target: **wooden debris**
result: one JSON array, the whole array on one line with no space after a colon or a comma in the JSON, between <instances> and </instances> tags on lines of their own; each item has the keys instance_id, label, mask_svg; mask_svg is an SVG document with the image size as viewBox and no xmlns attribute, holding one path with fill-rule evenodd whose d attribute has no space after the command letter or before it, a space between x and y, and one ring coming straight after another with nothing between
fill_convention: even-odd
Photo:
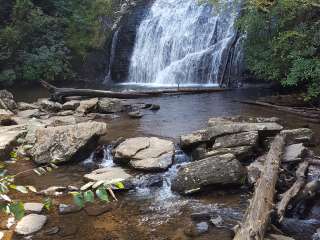
<instances>
[{"instance_id":1,"label":"wooden debris","mask_svg":"<svg viewBox=\"0 0 320 240\"><path fill-rule=\"evenodd\" d=\"M280 134L275 137L272 143L269 151L266 158L264 169L260 178L257 183L253 197L245 215L239 230L236 233L234 240L247 240L256 239L254 240L264 239L265 232L268 225L270 219L270 215L273 208L273 201L275 193L275 187L278 177L279 169L282 155L284 151L285 143L285 136Z\"/></svg>"},{"instance_id":2,"label":"wooden debris","mask_svg":"<svg viewBox=\"0 0 320 240\"><path fill-rule=\"evenodd\" d=\"M306 161L300 163L298 168L296 172L296 181L289 190L286 191L283 195L280 202L278 203L277 210L277 214L279 218L279 222L281 222L282 221L289 203L299 192L302 189L306 182L305 178L305 174L308 168L309 163Z\"/></svg>"}]
</instances>

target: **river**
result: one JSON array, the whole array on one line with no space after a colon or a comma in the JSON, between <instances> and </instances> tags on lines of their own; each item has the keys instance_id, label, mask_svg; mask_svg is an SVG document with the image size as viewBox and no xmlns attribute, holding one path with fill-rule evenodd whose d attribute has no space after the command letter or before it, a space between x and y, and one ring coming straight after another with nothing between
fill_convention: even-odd
<instances>
[{"instance_id":1,"label":"river","mask_svg":"<svg viewBox=\"0 0 320 240\"><path fill-rule=\"evenodd\" d=\"M176 165L172 166L166 173L148 174L142 177L141 184L148 176L163 178L162 184L151 187L142 186L125 193L119 193L118 197L120 202L109 212L97 217L91 217L82 212L63 216L53 213L47 226L49 228L55 226L68 226L68 230L58 238L54 235L40 238L44 239L113 239L130 240L153 239L157 240L174 239L211 239L223 240L232 239L231 227L240 221L248 203L248 189L209 190L205 193L193 196L183 197L170 191L170 180L174 175L179 165L189 158L181 152L176 159ZM271 94L271 89L249 88L222 92L218 93L172 96L134 100L129 101L160 104L161 108L158 112L147 112L142 119L134 120L123 115L113 120L108 120L109 126L109 133L101 139L101 143L107 147L109 143L119 137L158 136L171 139L178 143L180 135L205 127L207 122L208 118L218 116L232 116L236 115L268 117L279 117L286 128L310 126L318 135L320 131L319 125L308 124L297 116L259 107L238 103L239 99L254 99ZM89 170L87 165L83 163L62 166L53 172L41 177L33 176L26 176L19 179L20 183L35 185L40 189L55 185L82 185L82 175ZM223 222L220 229L209 224L209 231L203 235L186 238L183 232L188 232L192 223L190 215L194 213L204 212L212 212L215 216L223 218ZM38 97L44 97L47 93L40 91L34 91L32 96L18 94L17 99L31 101ZM31 162L22 162L18 167L22 169L30 167ZM113 164L109 154L103 161L104 165ZM71 201L66 198L61 201ZM32 198L39 201L37 197Z\"/></svg>"}]
</instances>

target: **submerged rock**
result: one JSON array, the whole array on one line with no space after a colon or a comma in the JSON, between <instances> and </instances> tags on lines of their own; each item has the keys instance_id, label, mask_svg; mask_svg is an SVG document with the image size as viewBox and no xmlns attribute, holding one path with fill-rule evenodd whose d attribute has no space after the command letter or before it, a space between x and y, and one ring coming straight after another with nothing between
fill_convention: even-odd
<instances>
[{"instance_id":1,"label":"submerged rock","mask_svg":"<svg viewBox=\"0 0 320 240\"><path fill-rule=\"evenodd\" d=\"M50 127L40 127L35 130L35 142L33 142L33 147L27 152L32 156L34 161L39 164L47 163L51 161L62 162L67 162L73 159L75 156L77 154L84 151L91 142L95 140L106 132L107 126L105 123L97 122L86 122L77 124L64 126Z\"/></svg>"},{"instance_id":2,"label":"submerged rock","mask_svg":"<svg viewBox=\"0 0 320 240\"><path fill-rule=\"evenodd\" d=\"M28 235L36 232L42 229L47 220L47 217L44 215L33 214L29 214L21 219L18 223L15 229L15 232L22 235Z\"/></svg>"},{"instance_id":3,"label":"submerged rock","mask_svg":"<svg viewBox=\"0 0 320 240\"><path fill-rule=\"evenodd\" d=\"M143 117L143 113L142 113L139 111L131 111L133 112L129 112L128 115L130 118L137 118L135 119L142 118Z\"/></svg>"},{"instance_id":4,"label":"submerged rock","mask_svg":"<svg viewBox=\"0 0 320 240\"><path fill-rule=\"evenodd\" d=\"M78 212L82 210L82 208L76 205L59 204L58 210L59 208L59 214L63 215L68 214L74 213Z\"/></svg>"},{"instance_id":5,"label":"submerged rock","mask_svg":"<svg viewBox=\"0 0 320 240\"><path fill-rule=\"evenodd\" d=\"M228 185L232 184L237 185L241 185L245 173L244 169L240 163L233 154L226 154L212 157L187 164L181 167L178 172L177 175L172 184L172 189L183 194L187 194L197 192L203 190L208 186L213 185Z\"/></svg>"},{"instance_id":6,"label":"submerged rock","mask_svg":"<svg viewBox=\"0 0 320 240\"><path fill-rule=\"evenodd\" d=\"M161 139L154 137L149 138L145 137L134 138L128 139L115 148L114 153L115 160L121 163L129 163L130 166L136 169L148 171L157 171L166 170L172 163L175 149L174 144L172 141Z\"/></svg>"}]
</instances>

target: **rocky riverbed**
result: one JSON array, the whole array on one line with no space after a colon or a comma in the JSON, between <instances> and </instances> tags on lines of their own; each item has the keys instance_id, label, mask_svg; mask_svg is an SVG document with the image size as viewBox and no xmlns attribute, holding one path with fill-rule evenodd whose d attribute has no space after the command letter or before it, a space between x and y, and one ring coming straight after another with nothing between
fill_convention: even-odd
<instances>
[{"instance_id":1,"label":"rocky riverbed","mask_svg":"<svg viewBox=\"0 0 320 240\"><path fill-rule=\"evenodd\" d=\"M36 176L35 172L28 172L17 177L17 183L36 186L37 193L20 194L15 192L12 197L16 200L22 199L25 203L26 216L17 223L4 215L1 215L1 230L6 239L20 239L30 235L34 239L210 239L233 239L233 228L242 218L248 204L252 187L259 177L263 166L263 156L268 150L269 145L275 135L284 131L283 119L262 114L261 117L210 117L210 110L205 124L193 127L191 121L189 130L177 131L177 136L172 136L173 132L166 134L166 130L157 122L163 118L162 109L171 107L153 99L141 101L127 101L115 99L97 98L83 100L73 99L62 104L43 99L33 103L15 102L11 93L1 91L1 101L0 154L11 174L25 171L54 161L60 167L42 176ZM282 233L272 231L269 233L291 236L295 239L311 239L317 228L317 203L314 198L309 198L307 208L298 208L305 213L289 212L281 229ZM304 125L295 130L286 130L290 137L284 159L288 166L295 166L307 157L316 163L317 159L310 149L316 142L315 133ZM90 187L100 181L111 182L115 180L123 182L124 189L116 191L116 199L107 204L101 204L98 200L81 208L75 206L69 193L78 190L86 184ZM289 221L298 219L308 226L308 238L302 238ZM318 166L312 163L309 167L309 177L311 182L318 178ZM41 201L48 196L53 199L53 208L49 211L45 210ZM141 135L141 130L150 124L154 126ZM9 155L11 151L17 152L17 157L10 159ZM294 172L294 168L290 168L290 172Z\"/></svg>"}]
</instances>

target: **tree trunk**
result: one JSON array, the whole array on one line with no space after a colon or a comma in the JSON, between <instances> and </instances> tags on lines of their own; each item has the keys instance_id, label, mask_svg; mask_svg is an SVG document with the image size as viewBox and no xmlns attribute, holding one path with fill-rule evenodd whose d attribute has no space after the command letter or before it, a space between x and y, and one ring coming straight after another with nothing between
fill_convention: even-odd
<instances>
[{"instance_id":1,"label":"tree trunk","mask_svg":"<svg viewBox=\"0 0 320 240\"><path fill-rule=\"evenodd\" d=\"M264 166L264 170L257 183L253 197L245 215L239 230L236 233L234 240L256 240L263 239L267 227L270 219L270 214L273 208L273 204L275 192L275 187L278 177L279 169L282 155L284 151L285 143L285 136L280 134L279 133L273 141L270 149L266 157L266 160Z\"/></svg>"},{"instance_id":2,"label":"tree trunk","mask_svg":"<svg viewBox=\"0 0 320 240\"><path fill-rule=\"evenodd\" d=\"M215 92L219 92L227 90L222 88L185 88L173 89L150 91L133 91L119 92L99 90L87 89L63 88L58 88L44 81L40 81L43 87L49 90L50 95L52 100L62 102L64 98L74 96L97 97L105 97L125 99L131 99L152 97L156 97L164 95L174 95L191 94L206 93Z\"/></svg>"}]
</instances>

